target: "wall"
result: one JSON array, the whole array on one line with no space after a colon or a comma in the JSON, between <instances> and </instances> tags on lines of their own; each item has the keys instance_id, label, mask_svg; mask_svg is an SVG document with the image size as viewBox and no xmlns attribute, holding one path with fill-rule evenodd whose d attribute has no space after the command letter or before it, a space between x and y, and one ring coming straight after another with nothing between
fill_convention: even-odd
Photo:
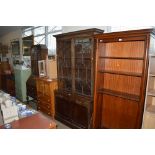
<instances>
[{"instance_id":1,"label":"wall","mask_svg":"<svg viewBox=\"0 0 155 155\"><path fill-rule=\"evenodd\" d=\"M101 29L106 31L104 32L110 32L111 31L111 27L109 26L62 26L62 33L65 33L75 31L87 29L94 28L96 28Z\"/></svg>"}]
</instances>

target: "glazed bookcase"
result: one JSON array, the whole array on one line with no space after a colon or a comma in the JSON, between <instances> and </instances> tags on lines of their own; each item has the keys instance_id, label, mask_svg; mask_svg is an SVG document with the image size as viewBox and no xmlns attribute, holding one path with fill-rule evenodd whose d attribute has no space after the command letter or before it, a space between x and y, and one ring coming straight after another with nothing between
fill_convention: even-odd
<instances>
[{"instance_id":1,"label":"glazed bookcase","mask_svg":"<svg viewBox=\"0 0 155 155\"><path fill-rule=\"evenodd\" d=\"M93 35L96 34L103 33L103 31L98 29L88 29L90 30L85 30L73 32L57 35L55 36L57 40L57 62L58 84L58 89L55 93L55 109L56 107L55 115L57 119L70 126L74 128L88 128L90 125L92 111L94 80L94 59L95 53L94 55L95 50L94 41Z\"/></svg>"}]
</instances>

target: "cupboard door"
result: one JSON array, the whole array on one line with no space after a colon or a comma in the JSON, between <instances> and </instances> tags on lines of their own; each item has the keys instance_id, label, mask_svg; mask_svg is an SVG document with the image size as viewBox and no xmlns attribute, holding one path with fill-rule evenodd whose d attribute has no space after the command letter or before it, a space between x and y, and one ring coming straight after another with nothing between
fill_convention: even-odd
<instances>
[{"instance_id":1,"label":"cupboard door","mask_svg":"<svg viewBox=\"0 0 155 155\"><path fill-rule=\"evenodd\" d=\"M128 128L136 128L137 119L138 113L138 102L125 99L113 96L107 95L103 95L102 107L101 122L101 128L111 128L115 129Z\"/></svg>"},{"instance_id":2,"label":"cupboard door","mask_svg":"<svg viewBox=\"0 0 155 155\"><path fill-rule=\"evenodd\" d=\"M58 53L57 63L58 65L58 85L59 89L68 90L66 91L71 91L72 87L72 82L71 65L71 40L63 39L65 40L62 40L58 42L57 41L58 47L57 51Z\"/></svg>"},{"instance_id":3,"label":"cupboard door","mask_svg":"<svg viewBox=\"0 0 155 155\"><path fill-rule=\"evenodd\" d=\"M74 63L75 61L75 92L79 94L91 96L92 92L92 89L91 91L93 81L91 80L93 79L92 74L92 66L93 66L91 57L92 57L93 46L92 39L90 38L77 38L79 39L75 39L75 58Z\"/></svg>"},{"instance_id":4,"label":"cupboard door","mask_svg":"<svg viewBox=\"0 0 155 155\"><path fill-rule=\"evenodd\" d=\"M73 104L73 111L72 120L75 124L79 124L77 125L83 128L87 128L88 126L88 108L85 107L81 105L74 103Z\"/></svg>"},{"instance_id":5,"label":"cupboard door","mask_svg":"<svg viewBox=\"0 0 155 155\"><path fill-rule=\"evenodd\" d=\"M55 101L56 104L55 105L56 117L61 117L62 119L69 120L71 121L72 117L73 107L72 108L73 104L71 102L66 100L66 99L58 97L58 96L55 97L56 103Z\"/></svg>"}]
</instances>

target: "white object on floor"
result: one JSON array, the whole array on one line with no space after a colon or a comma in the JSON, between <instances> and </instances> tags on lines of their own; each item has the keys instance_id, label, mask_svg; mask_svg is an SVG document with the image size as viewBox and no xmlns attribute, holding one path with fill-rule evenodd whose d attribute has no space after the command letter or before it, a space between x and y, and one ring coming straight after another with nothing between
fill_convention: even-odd
<instances>
[{"instance_id":1,"label":"white object on floor","mask_svg":"<svg viewBox=\"0 0 155 155\"><path fill-rule=\"evenodd\" d=\"M8 107L8 108L12 106L12 101L10 100L6 100L5 103L6 107Z\"/></svg>"},{"instance_id":2,"label":"white object on floor","mask_svg":"<svg viewBox=\"0 0 155 155\"><path fill-rule=\"evenodd\" d=\"M19 119L18 115L18 111L17 106L10 106L12 107L2 109L3 116L4 124L9 123L15 120L18 120Z\"/></svg>"}]
</instances>

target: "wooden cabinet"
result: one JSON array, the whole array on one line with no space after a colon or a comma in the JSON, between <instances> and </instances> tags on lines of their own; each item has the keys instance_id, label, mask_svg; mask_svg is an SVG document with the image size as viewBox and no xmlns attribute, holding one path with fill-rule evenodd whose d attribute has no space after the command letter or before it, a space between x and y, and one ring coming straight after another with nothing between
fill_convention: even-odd
<instances>
[{"instance_id":1,"label":"wooden cabinet","mask_svg":"<svg viewBox=\"0 0 155 155\"><path fill-rule=\"evenodd\" d=\"M94 40L93 35L96 34L103 33L103 31L98 29L89 29L87 30L77 31L64 34L56 35L57 43L57 62L58 84L58 90L56 93L56 118L63 122L72 127L79 128L88 128L90 125L91 116L92 114L90 110L92 106L93 97L94 77Z\"/></svg>"},{"instance_id":2,"label":"wooden cabinet","mask_svg":"<svg viewBox=\"0 0 155 155\"><path fill-rule=\"evenodd\" d=\"M0 89L1 89L7 93L8 93L13 96L15 96L15 83L14 74L12 74L11 68L9 63L7 62L1 62L0 65Z\"/></svg>"},{"instance_id":3,"label":"wooden cabinet","mask_svg":"<svg viewBox=\"0 0 155 155\"><path fill-rule=\"evenodd\" d=\"M55 104L54 97L54 90L57 89L57 80L53 80L45 78L36 78L37 93L37 97L38 109L39 110L47 114L52 116L54 119L55 111L55 107L54 102Z\"/></svg>"},{"instance_id":4,"label":"wooden cabinet","mask_svg":"<svg viewBox=\"0 0 155 155\"><path fill-rule=\"evenodd\" d=\"M150 48L149 44L151 36L155 34L153 29L147 29L145 30L140 30L120 32L110 33L95 36L97 44L96 59L95 85L94 102L93 125L94 128L141 128L144 106L145 99L147 78L148 66L148 52Z\"/></svg>"},{"instance_id":5,"label":"wooden cabinet","mask_svg":"<svg viewBox=\"0 0 155 155\"><path fill-rule=\"evenodd\" d=\"M151 36L150 44L149 55L149 64L148 79L147 86L145 107L143 121L143 128L150 128L155 129L155 37L153 36Z\"/></svg>"},{"instance_id":6,"label":"wooden cabinet","mask_svg":"<svg viewBox=\"0 0 155 155\"><path fill-rule=\"evenodd\" d=\"M40 77L39 76L38 61L41 60L47 60L48 54L48 50L46 46L47 45L33 45L31 49L31 75L27 81L26 83L27 91L27 98L28 100L29 96L33 98L35 101L37 98L36 82L35 79L36 77Z\"/></svg>"}]
</instances>

